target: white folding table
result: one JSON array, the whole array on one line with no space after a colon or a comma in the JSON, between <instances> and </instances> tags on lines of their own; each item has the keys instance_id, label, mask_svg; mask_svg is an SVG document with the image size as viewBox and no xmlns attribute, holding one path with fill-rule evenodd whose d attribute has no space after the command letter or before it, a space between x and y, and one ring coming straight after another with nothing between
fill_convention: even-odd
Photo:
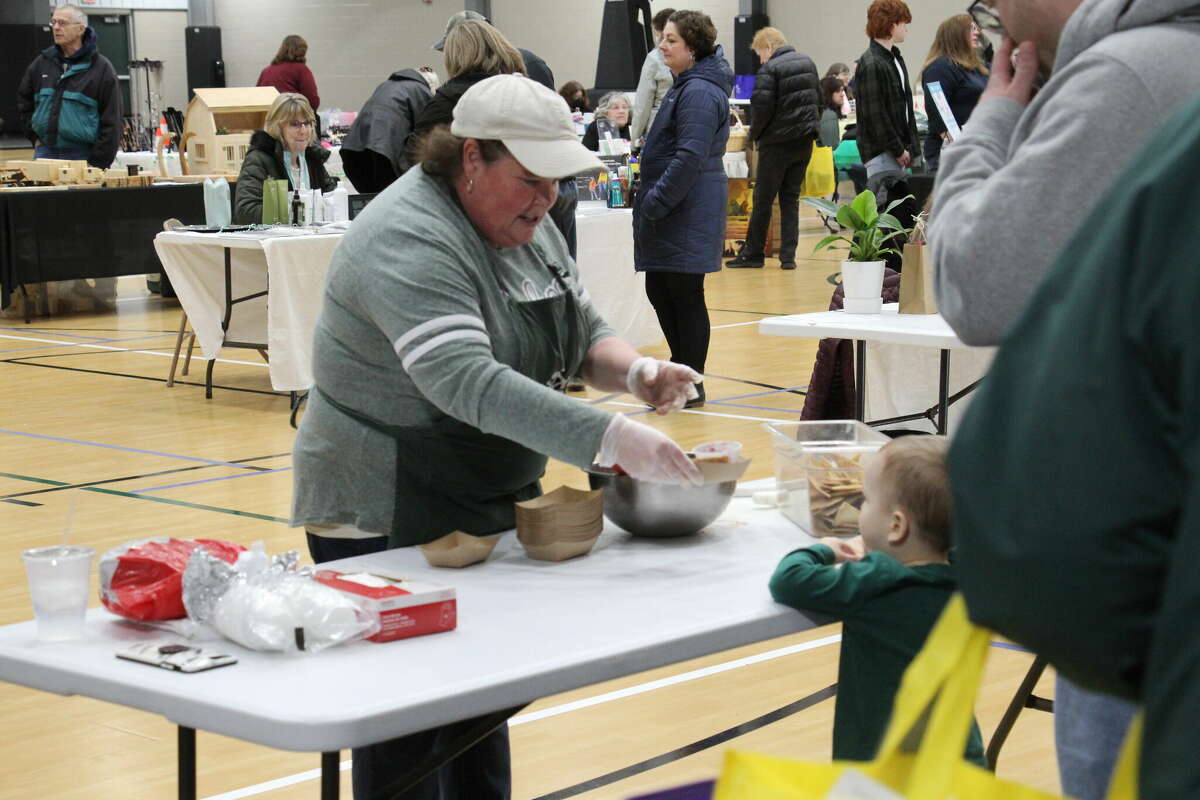
<instances>
[{"instance_id":1,"label":"white folding table","mask_svg":"<svg viewBox=\"0 0 1200 800\"><path fill-rule=\"evenodd\" d=\"M359 642L311 655L264 654L222 644L240 658L236 665L194 674L176 673L114 658L114 651L136 641L163 639L163 634L124 623L100 607L89 611L84 641L38 644L33 621L0 627L0 680L63 695L78 694L160 714L179 726L180 798L195 798L194 730L202 729L281 749L322 752L322 799L337 797L338 751L489 714L494 728L529 702L548 695L811 628L813 619L772 601L766 583L782 555L813 540L776 510L756 510L748 498L734 498L727 512L698 535L675 539L635 538L608 524L591 555L559 563L529 560L513 534L504 534L488 562L461 570L431 569L416 548L401 548L332 565L449 584L458 590L458 630L382 644Z\"/></svg>"},{"instance_id":2,"label":"white folding table","mask_svg":"<svg viewBox=\"0 0 1200 800\"><path fill-rule=\"evenodd\" d=\"M871 421L872 425L883 425L930 418L939 434L947 433L950 405L973 389L989 363L993 352L993 348L972 348L961 341L940 314L923 315L898 313L898 303L884 304L880 314L852 314L841 311L828 311L766 318L760 321L759 332L764 335L806 338L839 338L855 340L856 400L856 418L865 422L867 390L866 386L867 342L938 349L939 353L939 376L936 406L926 411ZM951 395L950 350L957 350L968 355L971 377L963 388Z\"/></svg>"},{"instance_id":3,"label":"white folding table","mask_svg":"<svg viewBox=\"0 0 1200 800\"><path fill-rule=\"evenodd\" d=\"M207 359L206 397L211 397L213 365L222 347L246 347L268 351L271 383L276 391L300 392L312 386L312 341L329 265L342 234L316 234L310 229L278 228L273 230L215 234L180 231L159 233L154 246ZM655 314L646 297L643 274L634 271L630 211L605 208L603 203L581 203L576 217L579 255L577 262L583 284L597 309L618 334L635 346L656 344L662 336Z\"/></svg>"},{"instance_id":4,"label":"white folding table","mask_svg":"<svg viewBox=\"0 0 1200 800\"><path fill-rule=\"evenodd\" d=\"M280 228L261 231L212 234L182 231L162 232L155 237L155 248L177 294L203 352L209 360L206 372L206 397L212 397L212 369L223 346L265 349L270 355L270 375L274 390L296 392L311 387L311 340L321 302L325 275L341 234L314 234L311 229Z\"/></svg>"}]
</instances>

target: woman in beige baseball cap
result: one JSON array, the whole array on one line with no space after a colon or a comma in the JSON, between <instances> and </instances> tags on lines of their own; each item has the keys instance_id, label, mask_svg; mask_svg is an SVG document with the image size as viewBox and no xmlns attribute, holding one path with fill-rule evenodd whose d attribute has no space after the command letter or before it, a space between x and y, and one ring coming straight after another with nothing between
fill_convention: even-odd
<instances>
[{"instance_id":1,"label":"woman in beige baseball cap","mask_svg":"<svg viewBox=\"0 0 1200 800\"><path fill-rule=\"evenodd\" d=\"M607 326L588 298L562 236L546 217L561 178L602 166L577 140L569 111L557 93L523 76L498 75L474 84L455 105L453 124L433 130L419 150L418 164L386 189L356 218L333 257L314 340L314 389L295 443L293 524L307 526L310 554L318 562L429 542L457 530L476 535L497 534L515 527L513 502L537 497L548 456L580 466L618 463L634 477L671 483L699 482L699 473L676 443L653 428L564 395L563 387L577 375L602 392L627 391L664 413L683 406L698 376L685 366L642 357ZM509 797L508 733L504 724L403 797L468 797L484 800ZM354 750L355 798L394 796L406 771L471 721Z\"/></svg>"}]
</instances>

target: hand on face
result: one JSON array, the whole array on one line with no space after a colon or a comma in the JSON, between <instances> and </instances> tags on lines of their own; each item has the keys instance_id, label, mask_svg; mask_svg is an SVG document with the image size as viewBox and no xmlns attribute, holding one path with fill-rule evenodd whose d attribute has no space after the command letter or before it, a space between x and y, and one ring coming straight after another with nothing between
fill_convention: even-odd
<instances>
[{"instance_id":1,"label":"hand on face","mask_svg":"<svg viewBox=\"0 0 1200 800\"><path fill-rule=\"evenodd\" d=\"M1003 97L1014 101L1023 106L1029 104L1034 91L1034 85L1038 75L1038 58L1036 44L1031 41L1022 42L1018 48L1009 36L1005 35L995 55L988 84L980 98L981 101L997 97ZM1013 50L1017 50L1014 69Z\"/></svg>"}]
</instances>

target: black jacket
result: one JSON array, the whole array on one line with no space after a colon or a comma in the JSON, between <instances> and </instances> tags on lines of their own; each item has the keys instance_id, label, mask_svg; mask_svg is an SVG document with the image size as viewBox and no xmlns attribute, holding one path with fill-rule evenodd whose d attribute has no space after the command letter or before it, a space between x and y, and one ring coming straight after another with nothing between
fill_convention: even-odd
<instances>
[{"instance_id":1,"label":"black jacket","mask_svg":"<svg viewBox=\"0 0 1200 800\"><path fill-rule=\"evenodd\" d=\"M40 53L27 68L18 89L18 107L24 133L31 142L51 147L91 148L87 163L94 167L105 169L111 165L117 151L122 127L122 111L117 79L112 63L97 51L95 30L89 27L85 31L81 48L70 57L64 57L58 45L52 45Z\"/></svg>"},{"instance_id":2,"label":"black jacket","mask_svg":"<svg viewBox=\"0 0 1200 800\"><path fill-rule=\"evenodd\" d=\"M598 119L594 119L586 128L581 142L584 147L591 151L598 152L600 137ZM619 128L618 133L619 138L627 140L630 139L630 126L627 124Z\"/></svg>"},{"instance_id":3,"label":"black jacket","mask_svg":"<svg viewBox=\"0 0 1200 800\"><path fill-rule=\"evenodd\" d=\"M816 138L819 131L821 108L820 78L813 60L789 46L783 46L776 49L772 56L758 71L751 98L751 125L750 138L760 146L803 144Z\"/></svg>"},{"instance_id":4,"label":"black jacket","mask_svg":"<svg viewBox=\"0 0 1200 800\"><path fill-rule=\"evenodd\" d=\"M242 164L236 187L233 222L239 224L259 224L262 220L263 184L266 179L288 179L289 189L294 188L283 162L283 144L267 133L259 129L252 136L249 150ZM311 187L327 193L337 187L337 179L329 177L324 165L329 157L329 151L317 145L309 145L304 154L308 170Z\"/></svg>"},{"instance_id":5,"label":"black jacket","mask_svg":"<svg viewBox=\"0 0 1200 800\"><path fill-rule=\"evenodd\" d=\"M393 73L389 78L378 86L359 112L349 133L342 142L342 151L372 151L389 159L397 176L404 173L410 165L406 156L405 143L414 126L418 113L429 102L431 95L428 83L415 69L405 69Z\"/></svg>"},{"instance_id":6,"label":"black jacket","mask_svg":"<svg viewBox=\"0 0 1200 800\"><path fill-rule=\"evenodd\" d=\"M947 57L940 57L926 67L920 77L926 101L926 111L928 118L928 134L924 142L924 155L928 166L935 168L939 160L942 143L941 134L947 130L946 126L928 88L930 82L940 83L954 118L960 127L966 123L986 86L989 77L985 73L964 68Z\"/></svg>"},{"instance_id":7,"label":"black jacket","mask_svg":"<svg viewBox=\"0 0 1200 800\"><path fill-rule=\"evenodd\" d=\"M405 147L410 163L415 163L415 149L419 138L437 125L450 125L453 119L453 110L459 99L469 88L491 75L481 72L473 72L456 76L441 85L417 115Z\"/></svg>"},{"instance_id":8,"label":"black jacket","mask_svg":"<svg viewBox=\"0 0 1200 800\"><path fill-rule=\"evenodd\" d=\"M855 75L856 93L857 141L863 163L885 152L898 158L906 151L915 158L919 153L911 87L907 70L898 48L886 49L875 40L871 40L869 47L860 59ZM905 77L902 82L896 67L897 62Z\"/></svg>"},{"instance_id":9,"label":"black jacket","mask_svg":"<svg viewBox=\"0 0 1200 800\"><path fill-rule=\"evenodd\" d=\"M523 59L528 77L555 91L554 78L552 71L545 61L531 51L522 48L518 48Z\"/></svg>"}]
</instances>

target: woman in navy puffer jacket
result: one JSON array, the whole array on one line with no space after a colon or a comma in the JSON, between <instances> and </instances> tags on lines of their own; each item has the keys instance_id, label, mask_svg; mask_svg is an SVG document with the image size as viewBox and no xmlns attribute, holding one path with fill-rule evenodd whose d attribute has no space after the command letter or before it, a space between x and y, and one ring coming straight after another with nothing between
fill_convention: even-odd
<instances>
[{"instance_id":1,"label":"woman in navy puffer jacket","mask_svg":"<svg viewBox=\"0 0 1200 800\"><path fill-rule=\"evenodd\" d=\"M668 19L659 48L675 79L654 120L641 155L641 189L636 198L633 215L636 270L646 272L646 290L668 342L672 360L703 374L709 344L710 326L704 295L704 275L719 270L724 237L728 189L722 161L729 132L728 100L733 84L733 71L715 42L717 33L710 18L699 11L677 11ZM699 384L699 397L687 403L690 408L704 403L704 390Z\"/></svg>"}]
</instances>

